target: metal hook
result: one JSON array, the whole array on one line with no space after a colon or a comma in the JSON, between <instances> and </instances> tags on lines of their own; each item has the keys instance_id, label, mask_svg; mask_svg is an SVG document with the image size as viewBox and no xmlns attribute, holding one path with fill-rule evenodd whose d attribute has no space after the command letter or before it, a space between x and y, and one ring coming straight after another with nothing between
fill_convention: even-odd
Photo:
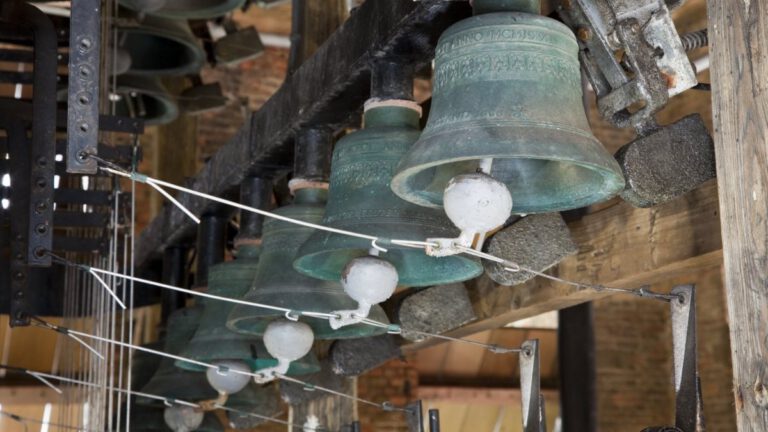
<instances>
[{"instance_id":1,"label":"metal hook","mask_svg":"<svg viewBox=\"0 0 768 432\"><path fill-rule=\"evenodd\" d=\"M291 321L295 322L299 321L300 315L300 314L295 312L291 310L287 310L285 313L285 318Z\"/></svg>"},{"instance_id":2,"label":"metal hook","mask_svg":"<svg viewBox=\"0 0 768 432\"><path fill-rule=\"evenodd\" d=\"M382 247L377 244L378 238L371 240L371 247L376 250L380 252L386 253L389 251L388 250Z\"/></svg>"}]
</instances>

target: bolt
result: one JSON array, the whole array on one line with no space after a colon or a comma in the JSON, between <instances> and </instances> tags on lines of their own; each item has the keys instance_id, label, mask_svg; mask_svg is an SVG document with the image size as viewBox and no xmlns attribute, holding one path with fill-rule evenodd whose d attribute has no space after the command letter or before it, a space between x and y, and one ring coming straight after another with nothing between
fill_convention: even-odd
<instances>
[{"instance_id":1,"label":"bolt","mask_svg":"<svg viewBox=\"0 0 768 432\"><path fill-rule=\"evenodd\" d=\"M15 255L15 259L19 260L23 260L23 255L22 253L18 253Z\"/></svg>"},{"instance_id":2,"label":"bolt","mask_svg":"<svg viewBox=\"0 0 768 432\"><path fill-rule=\"evenodd\" d=\"M36 232L41 235L46 233L48 230L48 226L45 224L40 224L36 226Z\"/></svg>"},{"instance_id":3,"label":"bolt","mask_svg":"<svg viewBox=\"0 0 768 432\"><path fill-rule=\"evenodd\" d=\"M20 299L24 298L24 292L20 290L15 293L15 297L18 299Z\"/></svg>"},{"instance_id":4,"label":"bolt","mask_svg":"<svg viewBox=\"0 0 768 432\"><path fill-rule=\"evenodd\" d=\"M38 158L37 162L39 166L43 167L47 165L47 158L43 156L42 156Z\"/></svg>"},{"instance_id":5,"label":"bolt","mask_svg":"<svg viewBox=\"0 0 768 432\"><path fill-rule=\"evenodd\" d=\"M23 235L19 233L20 234L16 234L15 239L18 241L22 241L24 239Z\"/></svg>"},{"instance_id":6,"label":"bolt","mask_svg":"<svg viewBox=\"0 0 768 432\"><path fill-rule=\"evenodd\" d=\"M47 183L45 179L41 177L40 177L36 179L36 186L41 189L42 189L46 187Z\"/></svg>"},{"instance_id":7,"label":"bolt","mask_svg":"<svg viewBox=\"0 0 768 432\"><path fill-rule=\"evenodd\" d=\"M20 271L19 271L14 274L15 279L19 280L23 280L25 277L24 273Z\"/></svg>"},{"instance_id":8,"label":"bolt","mask_svg":"<svg viewBox=\"0 0 768 432\"><path fill-rule=\"evenodd\" d=\"M589 41L592 37L592 32L589 28L585 27L580 27L577 31L577 37L582 41Z\"/></svg>"},{"instance_id":9,"label":"bolt","mask_svg":"<svg viewBox=\"0 0 768 432\"><path fill-rule=\"evenodd\" d=\"M41 213L47 210L47 205L45 202L41 201L36 204L36 209L37 213Z\"/></svg>"}]
</instances>

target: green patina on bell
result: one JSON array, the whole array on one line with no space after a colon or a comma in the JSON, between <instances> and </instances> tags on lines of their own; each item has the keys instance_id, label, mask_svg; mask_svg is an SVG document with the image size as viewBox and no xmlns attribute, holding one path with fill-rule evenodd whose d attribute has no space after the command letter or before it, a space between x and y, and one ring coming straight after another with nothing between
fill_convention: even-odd
<instances>
[{"instance_id":1,"label":"green patina on bell","mask_svg":"<svg viewBox=\"0 0 768 432\"><path fill-rule=\"evenodd\" d=\"M254 383L250 383L246 388L239 392L229 396L225 406L240 411L266 417L275 417L279 415L282 409L279 399L279 393L275 385L260 386ZM245 429L252 429L266 422L265 419L254 416L228 411L227 415L231 428L240 430Z\"/></svg>"},{"instance_id":2,"label":"green patina on bell","mask_svg":"<svg viewBox=\"0 0 768 432\"><path fill-rule=\"evenodd\" d=\"M131 388L136 389L141 389L149 382L157 371L162 361L163 357L143 351L137 350L133 353L131 365ZM142 345L143 347L154 350L162 351L164 342L155 342L148 344Z\"/></svg>"},{"instance_id":3,"label":"green patina on bell","mask_svg":"<svg viewBox=\"0 0 768 432\"><path fill-rule=\"evenodd\" d=\"M209 363L225 360L241 360L247 363L253 371L277 365L277 361L269 355L262 341L251 336L233 332L226 327L227 318L234 307L233 303L212 299L203 299L199 302L204 308L199 327L181 354L182 357ZM208 284L208 294L231 298L242 298L249 290L254 280L259 260L260 246L244 245L239 248L236 260L214 265L209 269ZM320 367L315 355L311 353L299 360L292 362L288 374L299 375L317 372ZM177 366L188 370L205 371L204 367L181 361L176 361Z\"/></svg>"},{"instance_id":4,"label":"green patina on bell","mask_svg":"<svg viewBox=\"0 0 768 432\"><path fill-rule=\"evenodd\" d=\"M194 74L201 69L205 61L205 53L201 45L192 32L186 20L172 20L148 16L141 20L140 25L122 26L118 28L120 47L130 55L130 66L127 73L134 75L156 76L167 75L177 76Z\"/></svg>"},{"instance_id":5,"label":"green patina on bell","mask_svg":"<svg viewBox=\"0 0 768 432\"><path fill-rule=\"evenodd\" d=\"M423 241L429 237L457 237L459 233L441 210L429 209L403 201L390 190L390 181L398 162L419 136L419 111L403 106L377 106L365 112L365 128L343 138L336 145L333 156L328 206L322 223L331 227L386 238ZM480 276L483 267L475 260L462 256L436 258L428 256L421 250L388 244L383 246L389 251L381 256L394 265L398 272L400 285L420 287L458 282ZM352 258L368 255L371 241L317 230L301 248L294 266L298 271L316 278L338 281L345 266Z\"/></svg>"},{"instance_id":6,"label":"green patina on bell","mask_svg":"<svg viewBox=\"0 0 768 432\"><path fill-rule=\"evenodd\" d=\"M315 279L301 274L294 270L292 264L299 248L315 231L310 228L270 218L265 222L262 247L264 251L259 262L255 279L244 300L259 303L277 306L297 311L307 311L328 313L339 310L357 309L357 303L346 294L339 283ZM294 203L276 210L277 214L307 222L319 224L322 220L328 191L322 189L308 188L296 191ZM230 314L227 326L234 331L261 336L271 320L284 316L284 312L274 311L237 304ZM379 334L387 330L362 324L344 327L335 331L330 326L327 320L307 317L300 318L313 328L315 339L339 339L364 337ZM371 309L371 318L383 322L388 322L385 314L378 305Z\"/></svg>"},{"instance_id":7,"label":"green patina on bell","mask_svg":"<svg viewBox=\"0 0 768 432\"><path fill-rule=\"evenodd\" d=\"M490 175L506 184L512 196L514 213L522 214L558 211L582 207L610 198L623 189L624 180L619 166L591 133L582 102L582 89L577 41L571 30L560 22L538 15L538 0L474 0L475 16L458 22L443 33L436 49L433 97L428 123L420 139L403 158L392 181L392 189L402 198L423 206L440 207L447 182L456 175L476 172L481 160L493 159Z\"/></svg>"},{"instance_id":8,"label":"green patina on bell","mask_svg":"<svg viewBox=\"0 0 768 432\"><path fill-rule=\"evenodd\" d=\"M244 4L245 0L119 0L120 4L135 11L172 19L207 19L221 16L238 8Z\"/></svg>"},{"instance_id":9,"label":"green patina on bell","mask_svg":"<svg viewBox=\"0 0 768 432\"><path fill-rule=\"evenodd\" d=\"M163 357L157 371L150 381L140 391L145 393L193 402L218 398L218 393L208 384L205 374L183 370L174 366L175 360L167 357ZM202 307L196 306L177 310L168 319L165 343L163 351L170 354L179 355L195 333L202 315ZM163 404L162 401L143 398L138 398L139 403L146 404Z\"/></svg>"},{"instance_id":10,"label":"green patina on bell","mask_svg":"<svg viewBox=\"0 0 768 432\"><path fill-rule=\"evenodd\" d=\"M116 115L143 119L145 125L160 125L170 123L178 117L179 109L173 97L163 85L158 77L122 75L116 79L115 104Z\"/></svg>"}]
</instances>

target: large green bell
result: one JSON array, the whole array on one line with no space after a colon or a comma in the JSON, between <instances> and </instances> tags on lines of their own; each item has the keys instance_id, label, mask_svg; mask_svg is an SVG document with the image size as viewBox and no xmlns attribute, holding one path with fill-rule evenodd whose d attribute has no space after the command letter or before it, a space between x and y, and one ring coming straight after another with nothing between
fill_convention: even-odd
<instances>
[{"instance_id":1,"label":"large green bell","mask_svg":"<svg viewBox=\"0 0 768 432\"><path fill-rule=\"evenodd\" d=\"M276 417L281 412L281 406L279 400L279 393L275 385L260 386L254 383L250 383L245 389L229 397L225 406L245 413L255 414L264 417ZM229 411L228 410L227 415L231 428L240 430L245 429L252 429L268 421L256 416Z\"/></svg>"},{"instance_id":2,"label":"large green bell","mask_svg":"<svg viewBox=\"0 0 768 432\"><path fill-rule=\"evenodd\" d=\"M120 4L135 11L167 18L176 19L207 19L220 16L232 11L242 6L245 0L120 0Z\"/></svg>"},{"instance_id":3,"label":"large green bell","mask_svg":"<svg viewBox=\"0 0 768 432\"><path fill-rule=\"evenodd\" d=\"M205 374L183 370L174 366L175 360L164 356L158 369L152 378L140 391L145 393L192 402L215 399L219 394L208 384ZM171 314L168 320L165 344L163 351L170 354L179 355L195 333L202 314L202 307L196 306L177 310ZM161 401L139 398L138 402L144 404L162 404Z\"/></svg>"},{"instance_id":4,"label":"large green bell","mask_svg":"<svg viewBox=\"0 0 768 432\"><path fill-rule=\"evenodd\" d=\"M243 300L287 308L292 310L330 313L339 310L356 309L358 304L346 294L339 283L314 279L303 275L294 270L292 264L299 248L312 234L314 229L270 218L264 223L263 251L257 270L255 279L250 290ZM318 224L322 219L328 191L322 189L308 188L296 191L294 203L276 210L277 214L307 222ZM237 305L230 314L227 326L234 331L262 336L270 320L284 316L282 312L241 305ZM352 325L334 331L325 319L302 317L312 328L316 339L338 339L364 337L382 333L385 329L364 325ZM386 315L378 305L371 309L371 318L383 322L387 322Z\"/></svg>"},{"instance_id":5,"label":"large green bell","mask_svg":"<svg viewBox=\"0 0 768 432\"><path fill-rule=\"evenodd\" d=\"M175 76L195 74L201 69L205 61L205 53L201 45L192 32L187 21L166 19L148 16L143 19L139 25L126 25L118 28L120 47L129 54L131 62L127 73L134 75L157 76L171 75Z\"/></svg>"},{"instance_id":6,"label":"large green bell","mask_svg":"<svg viewBox=\"0 0 768 432\"><path fill-rule=\"evenodd\" d=\"M491 176L506 184L512 196L514 213L522 214L558 211L582 207L611 197L623 189L624 181L619 165L591 133L582 102L582 90L577 40L568 27L553 19L538 15L538 0L474 0L475 16L456 23L443 33L436 49L433 97L429 119L422 136L402 160L392 181L392 188L400 197L423 206L440 208L447 183L457 175L475 172L482 162L492 161Z\"/></svg>"},{"instance_id":7,"label":"large green bell","mask_svg":"<svg viewBox=\"0 0 768 432\"><path fill-rule=\"evenodd\" d=\"M158 77L123 75L116 78L117 88L112 98L115 102L115 111L117 115L142 119L146 125L159 125L168 123L176 119L180 113L174 98L165 88Z\"/></svg>"},{"instance_id":8,"label":"large green bell","mask_svg":"<svg viewBox=\"0 0 768 432\"><path fill-rule=\"evenodd\" d=\"M199 327L180 356L208 363L227 360L241 360L247 363L253 371L277 365L277 361L268 354L262 341L251 336L233 332L226 327L227 318L234 307L233 303L212 299L204 299L200 302L204 308ZM237 259L210 267L208 278L208 294L231 298L241 298L248 292L255 277L259 258L260 246L242 245L238 250ZM302 359L292 362L288 374L298 375L316 372L321 368L314 354L310 353ZM176 366L195 371L204 371L204 367L177 360Z\"/></svg>"},{"instance_id":9,"label":"large green bell","mask_svg":"<svg viewBox=\"0 0 768 432\"><path fill-rule=\"evenodd\" d=\"M378 106L365 111L365 128L341 139L336 145L333 156L328 205L322 224L331 227L386 238L423 241L429 237L457 237L459 233L441 210L427 209L402 200L390 190L390 181L397 163L419 136L419 112L406 106ZM398 272L400 285L419 287L451 283L474 278L483 272L482 266L475 260L460 255L438 258L428 256L422 250L386 244L387 253L381 256L394 265ZM299 271L309 276L336 281L340 280L343 269L352 258L368 255L371 241L317 230L301 248L294 266Z\"/></svg>"}]
</instances>

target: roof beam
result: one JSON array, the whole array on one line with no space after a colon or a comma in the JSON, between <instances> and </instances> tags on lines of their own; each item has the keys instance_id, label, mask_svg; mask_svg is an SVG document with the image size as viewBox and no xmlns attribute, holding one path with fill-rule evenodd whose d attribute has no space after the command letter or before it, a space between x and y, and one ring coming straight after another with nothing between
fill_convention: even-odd
<instances>
[{"instance_id":1,"label":"roof beam","mask_svg":"<svg viewBox=\"0 0 768 432\"><path fill-rule=\"evenodd\" d=\"M233 139L216 153L190 183L192 189L218 196L235 196L238 186L248 174L279 175L288 171L292 161L292 143L295 132L306 127L325 127L337 131L353 123L355 115L369 94L369 66L372 60L383 57L407 57L417 68L431 62L438 36L451 24L471 14L468 3L431 0L416 2L409 0L368 0L293 74L287 78L283 85L257 112L253 113ZM137 245L136 262L139 267L158 257L164 248L194 236L195 224L176 207L168 205L144 231ZM215 208L206 200L182 194L178 200L194 213L200 215Z\"/></svg>"}]
</instances>

